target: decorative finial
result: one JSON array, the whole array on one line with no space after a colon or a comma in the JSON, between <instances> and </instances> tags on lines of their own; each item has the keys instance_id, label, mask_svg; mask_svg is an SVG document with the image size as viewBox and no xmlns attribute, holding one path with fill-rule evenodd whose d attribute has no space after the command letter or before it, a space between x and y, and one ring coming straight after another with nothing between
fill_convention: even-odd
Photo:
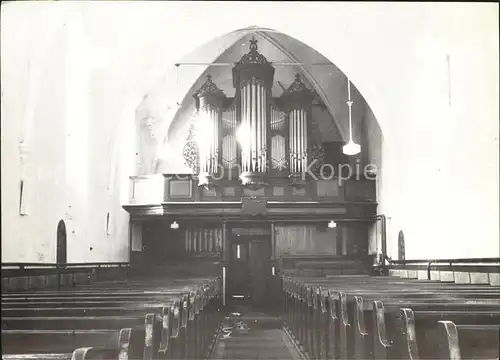
<instances>
[{"instance_id":1,"label":"decorative finial","mask_svg":"<svg viewBox=\"0 0 500 360\"><path fill-rule=\"evenodd\" d=\"M298 92L302 92L309 93L314 96L314 93L306 87L305 83L302 80L302 75L296 72L295 76L295 80L289 87L286 91L286 93Z\"/></svg>"},{"instance_id":2,"label":"decorative finial","mask_svg":"<svg viewBox=\"0 0 500 360\"><path fill-rule=\"evenodd\" d=\"M206 94L208 93L217 94L221 96L225 96L222 90L220 90L212 80L212 75L207 73L206 77L206 81L205 82L195 94L196 97L202 97Z\"/></svg>"},{"instance_id":3,"label":"decorative finial","mask_svg":"<svg viewBox=\"0 0 500 360\"><path fill-rule=\"evenodd\" d=\"M257 44L258 41L256 40L254 36L253 36L251 41L250 39L250 50L256 50L258 49Z\"/></svg>"}]
</instances>

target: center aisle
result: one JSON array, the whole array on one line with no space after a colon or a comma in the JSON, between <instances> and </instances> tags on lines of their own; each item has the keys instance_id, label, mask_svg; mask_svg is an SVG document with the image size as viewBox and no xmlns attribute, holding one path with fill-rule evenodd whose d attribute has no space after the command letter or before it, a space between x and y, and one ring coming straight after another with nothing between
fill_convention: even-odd
<instances>
[{"instance_id":1,"label":"center aisle","mask_svg":"<svg viewBox=\"0 0 500 360\"><path fill-rule=\"evenodd\" d=\"M240 308L235 310L225 320L220 330L211 359L214 360L265 360L277 359L284 360L302 360L303 358L298 351L292 341L282 327L282 322L278 317L274 317L260 312L254 312L248 309Z\"/></svg>"}]
</instances>

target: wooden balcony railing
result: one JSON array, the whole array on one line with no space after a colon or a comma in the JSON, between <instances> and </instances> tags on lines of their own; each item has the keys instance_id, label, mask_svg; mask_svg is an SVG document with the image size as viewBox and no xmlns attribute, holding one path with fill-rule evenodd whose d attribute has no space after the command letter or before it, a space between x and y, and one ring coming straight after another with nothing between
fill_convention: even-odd
<instances>
[{"instance_id":1,"label":"wooden balcony railing","mask_svg":"<svg viewBox=\"0 0 500 360\"><path fill-rule=\"evenodd\" d=\"M164 202L210 202L239 201L243 198L248 197L265 198L269 201L296 202L307 201L342 202L353 202L376 203L376 188L375 181L362 178L319 180L312 180L302 187L294 187L288 178L270 178L267 187L254 190L242 187L238 179L219 181L218 186L213 189L206 189L197 185L197 179L190 175L181 174L179 175L159 174L150 176L132 177L131 194L129 204L146 205L158 205Z\"/></svg>"}]
</instances>

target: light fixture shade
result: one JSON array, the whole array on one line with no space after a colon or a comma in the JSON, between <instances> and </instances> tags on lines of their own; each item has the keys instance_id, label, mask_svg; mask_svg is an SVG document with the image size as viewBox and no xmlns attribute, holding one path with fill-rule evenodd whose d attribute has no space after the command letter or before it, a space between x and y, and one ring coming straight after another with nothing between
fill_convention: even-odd
<instances>
[{"instance_id":1,"label":"light fixture shade","mask_svg":"<svg viewBox=\"0 0 500 360\"><path fill-rule=\"evenodd\" d=\"M331 228L336 228L337 224L335 223L337 222L331 221L328 223L328 227Z\"/></svg>"},{"instance_id":2,"label":"light fixture shade","mask_svg":"<svg viewBox=\"0 0 500 360\"><path fill-rule=\"evenodd\" d=\"M351 156L359 154L361 151L361 146L350 140L347 144L343 146L343 153L346 155Z\"/></svg>"},{"instance_id":3,"label":"light fixture shade","mask_svg":"<svg viewBox=\"0 0 500 360\"><path fill-rule=\"evenodd\" d=\"M172 222L170 227L172 228L170 229L174 229L174 230L179 228L179 224L175 221L173 222Z\"/></svg>"}]
</instances>

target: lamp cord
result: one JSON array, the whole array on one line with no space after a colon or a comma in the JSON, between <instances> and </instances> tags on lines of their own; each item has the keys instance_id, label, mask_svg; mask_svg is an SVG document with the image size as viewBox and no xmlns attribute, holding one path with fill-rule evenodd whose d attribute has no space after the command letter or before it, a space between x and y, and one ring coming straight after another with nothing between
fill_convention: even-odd
<instances>
[{"instance_id":1,"label":"lamp cord","mask_svg":"<svg viewBox=\"0 0 500 360\"><path fill-rule=\"evenodd\" d=\"M175 64L176 68L176 104L179 108L181 105L179 102L179 68L180 64L176 63L178 64Z\"/></svg>"},{"instance_id":2,"label":"lamp cord","mask_svg":"<svg viewBox=\"0 0 500 360\"><path fill-rule=\"evenodd\" d=\"M351 108L353 103L351 100L351 95L350 82L349 78L347 78L348 84L348 99L347 103L349 112L349 128L350 142L352 142L352 119Z\"/></svg>"}]
</instances>

